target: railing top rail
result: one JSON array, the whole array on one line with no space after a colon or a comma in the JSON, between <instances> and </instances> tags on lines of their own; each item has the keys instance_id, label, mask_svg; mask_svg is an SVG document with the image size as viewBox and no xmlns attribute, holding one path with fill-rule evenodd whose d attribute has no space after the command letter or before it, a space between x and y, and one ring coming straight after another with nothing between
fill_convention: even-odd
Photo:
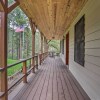
<instances>
[{"instance_id":1,"label":"railing top rail","mask_svg":"<svg viewBox=\"0 0 100 100\"><path fill-rule=\"evenodd\" d=\"M20 61L13 64L7 66L7 69L14 66L19 64L23 62L31 59L38 56L39 55L35 55L35 56L30 57L26 59L24 59ZM6 69L4 68L0 68L0 72L4 71Z\"/></svg>"},{"instance_id":2,"label":"railing top rail","mask_svg":"<svg viewBox=\"0 0 100 100\"><path fill-rule=\"evenodd\" d=\"M24 59L14 64L8 65L5 69L4 67L0 68L0 72L1 72L11 67L19 64L24 62L33 58L34 59L36 57L38 57L38 55L36 55L29 58L25 59ZM32 67L28 70L27 71L26 73L22 74L22 75L12 86L7 89L8 92L11 88L12 88L19 82L21 82L19 81L27 75L28 76L30 71L34 68L34 66ZM5 93L7 92L0 92L0 99ZM43 53L41 54L44 54L49 53L47 52ZM35 66L36 66L36 65L35 64Z\"/></svg>"},{"instance_id":3,"label":"railing top rail","mask_svg":"<svg viewBox=\"0 0 100 100\"><path fill-rule=\"evenodd\" d=\"M39 53L41 54L45 54L49 52L43 52L45 53Z\"/></svg>"},{"instance_id":4,"label":"railing top rail","mask_svg":"<svg viewBox=\"0 0 100 100\"><path fill-rule=\"evenodd\" d=\"M37 57L37 55L30 57L26 59L24 59L18 62L7 66L7 68L9 68L13 66L17 65L21 63L31 59L35 57Z\"/></svg>"}]
</instances>

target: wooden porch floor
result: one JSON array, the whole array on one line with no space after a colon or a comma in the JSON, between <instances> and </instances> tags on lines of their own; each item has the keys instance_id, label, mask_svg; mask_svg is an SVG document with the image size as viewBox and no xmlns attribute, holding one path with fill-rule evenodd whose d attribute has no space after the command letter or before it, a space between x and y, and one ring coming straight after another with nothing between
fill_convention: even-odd
<instances>
[{"instance_id":1,"label":"wooden porch floor","mask_svg":"<svg viewBox=\"0 0 100 100\"><path fill-rule=\"evenodd\" d=\"M84 91L79 84L75 79L73 76L63 63L61 59L57 57L55 58L50 58L48 57L40 67L39 65L39 69L35 74L31 74L31 75L28 80L28 83L26 84L21 83L15 90L15 91L10 94L9 96L9 100L90 100L86 93Z\"/></svg>"}]
</instances>

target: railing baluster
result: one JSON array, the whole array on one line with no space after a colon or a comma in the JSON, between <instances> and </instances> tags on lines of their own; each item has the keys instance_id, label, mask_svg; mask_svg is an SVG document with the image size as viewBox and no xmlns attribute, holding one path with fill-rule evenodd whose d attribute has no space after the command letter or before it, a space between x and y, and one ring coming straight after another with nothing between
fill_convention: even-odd
<instances>
[{"instance_id":1,"label":"railing baluster","mask_svg":"<svg viewBox=\"0 0 100 100\"><path fill-rule=\"evenodd\" d=\"M34 62L35 64L34 60L34 57L32 57L32 69L33 67L32 73L35 73L35 69Z\"/></svg>"},{"instance_id":2,"label":"railing baluster","mask_svg":"<svg viewBox=\"0 0 100 100\"><path fill-rule=\"evenodd\" d=\"M36 67L38 70L38 55L36 58Z\"/></svg>"},{"instance_id":3,"label":"railing baluster","mask_svg":"<svg viewBox=\"0 0 100 100\"><path fill-rule=\"evenodd\" d=\"M21 80L23 80L24 83L27 83L27 77L31 71L34 72L35 72L35 66L38 70L38 62L41 64L43 60L47 57L47 53L42 53L44 54L39 54L39 56L34 56L24 60L18 62L14 64L12 64L8 66L7 65L7 69L4 68L0 68L0 75L2 73L6 73L4 72L5 70L8 71L6 70L15 66L19 64L23 63L22 71L23 75L9 88L5 91L1 92L0 93L0 100L6 93L7 95L7 92L11 89ZM30 63L31 67L27 72L27 61L29 61L30 59ZM40 63L39 61L40 59Z\"/></svg>"},{"instance_id":4,"label":"railing baluster","mask_svg":"<svg viewBox=\"0 0 100 100\"><path fill-rule=\"evenodd\" d=\"M31 68L31 58L30 61L30 67L28 68Z\"/></svg>"},{"instance_id":5,"label":"railing baluster","mask_svg":"<svg viewBox=\"0 0 100 100\"><path fill-rule=\"evenodd\" d=\"M41 54L39 54L39 59L40 61L39 62L41 66L41 58L42 58Z\"/></svg>"},{"instance_id":6,"label":"railing baluster","mask_svg":"<svg viewBox=\"0 0 100 100\"><path fill-rule=\"evenodd\" d=\"M40 66L41 64L48 55L48 52L45 52L47 53L39 54L39 59L40 61L39 60Z\"/></svg>"}]
</instances>

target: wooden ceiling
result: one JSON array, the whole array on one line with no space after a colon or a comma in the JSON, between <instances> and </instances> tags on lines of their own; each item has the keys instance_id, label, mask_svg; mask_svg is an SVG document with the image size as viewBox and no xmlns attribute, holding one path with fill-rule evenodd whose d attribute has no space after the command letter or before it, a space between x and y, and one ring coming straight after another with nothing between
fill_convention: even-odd
<instances>
[{"instance_id":1,"label":"wooden ceiling","mask_svg":"<svg viewBox=\"0 0 100 100\"><path fill-rule=\"evenodd\" d=\"M32 20L37 26L41 33L42 32L46 38L50 40L53 39L60 39L62 38L64 33L65 33L66 29L68 29L71 24L77 15L83 7L87 1L88 0L15 0L18 1L20 4L21 9L26 13L26 15L30 18L32 18Z\"/></svg>"}]
</instances>

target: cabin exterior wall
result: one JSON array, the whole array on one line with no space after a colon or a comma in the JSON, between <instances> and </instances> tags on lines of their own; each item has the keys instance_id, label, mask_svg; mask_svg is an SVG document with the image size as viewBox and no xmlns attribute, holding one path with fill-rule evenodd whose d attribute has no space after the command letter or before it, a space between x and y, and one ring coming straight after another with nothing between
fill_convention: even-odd
<instances>
[{"instance_id":1,"label":"cabin exterior wall","mask_svg":"<svg viewBox=\"0 0 100 100\"><path fill-rule=\"evenodd\" d=\"M100 100L100 0L88 0L88 1L84 7L81 11L80 13L71 25L69 29L68 29L66 33L69 32L69 68L72 73L83 88L92 100ZM84 14L85 16L85 65L84 67L80 65L74 61L74 27L75 25L80 19ZM62 57L64 62L65 62L66 54L66 49L63 56L63 54L61 54L61 59Z\"/></svg>"}]
</instances>

